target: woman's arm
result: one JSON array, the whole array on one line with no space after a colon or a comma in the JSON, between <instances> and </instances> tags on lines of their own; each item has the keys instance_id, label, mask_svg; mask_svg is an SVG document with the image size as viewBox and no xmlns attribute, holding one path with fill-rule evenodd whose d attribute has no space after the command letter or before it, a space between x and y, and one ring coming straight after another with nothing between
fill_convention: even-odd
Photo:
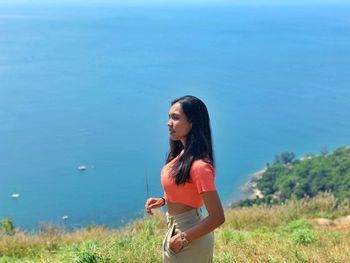
<instances>
[{"instance_id":1,"label":"woman's arm","mask_svg":"<svg viewBox=\"0 0 350 263\"><path fill-rule=\"evenodd\" d=\"M197 224L191 228L184 231L185 238L189 241L194 240L212 231L219 226L224 223L225 219L224 213L220 199L218 195L217 191L212 191L206 192L201 193L204 203L208 212L208 216ZM177 234L171 238L170 244L170 248L176 253L180 251L182 247L182 241L179 234Z\"/></svg>"},{"instance_id":2,"label":"woman's arm","mask_svg":"<svg viewBox=\"0 0 350 263\"><path fill-rule=\"evenodd\" d=\"M191 228L185 231L185 238L189 241L196 239L212 231L219 226L225 222L225 218L224 213L220 199L218 195L217 191L212 191L208 192L204 192L201 194L205 205L208 212L208 216L202 221Z\"/></svg>"}]
</instances>

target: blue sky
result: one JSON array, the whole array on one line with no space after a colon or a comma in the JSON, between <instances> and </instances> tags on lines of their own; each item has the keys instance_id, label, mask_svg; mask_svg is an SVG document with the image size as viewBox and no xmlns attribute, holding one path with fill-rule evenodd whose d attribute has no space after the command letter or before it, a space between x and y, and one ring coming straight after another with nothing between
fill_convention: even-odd
<instances>
[{"instance_id":1,"label":"blue sky","mask_svg":"<svg viewBox=\"0 0 350 263\"><path fill-rule=\"evenodd\" d=\"M96 4L99 3L108 3L126 5L148 5L152 4L167 5L182 4L197 5L210 4L216 5L225 4L250 5L271 4L275 5L296 4L310 5L321 4L350 4L350 0L291 0L0 0L0 5L1 3L10 4L16 4L20 3L27 4L36 4L47 3L58 4L65 3L63 4L72 3Z\"/></svg>"}]
</instances>

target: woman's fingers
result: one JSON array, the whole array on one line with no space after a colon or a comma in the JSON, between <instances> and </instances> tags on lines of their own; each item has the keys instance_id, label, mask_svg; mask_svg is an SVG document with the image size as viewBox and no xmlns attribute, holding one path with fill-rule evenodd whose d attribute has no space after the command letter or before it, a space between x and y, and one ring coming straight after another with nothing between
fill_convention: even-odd
<instances>
[{"instance_id":1,"label":"woman's fingers","mask_svg":"<svg viewBox=\"0 0 350 263\"><path fill-rule=\"evenodd\" d=\"M163 204L163 199L159 198L148 198L145 204L145 208L147 212L148 213L152 215L153 215L152 209L158 208L162 206Z\"/></svg>"},{"instance_id":2,"label":"woman's fingers","mask_svg":"<svg viewBox=\"0 0 350 263\"><path fill-rule=\"evenodd\" d=\"M149 208L150 203L151 205L152 199L150 198L148 199L147 200L145 204L146 209L148 206Z\"/></svg>"},{"instance_id":3,"label":"woman's fingers","mask_svg":"<svg viewBox=\"0 0 350 263\"><path fill-rule=\"evenodd\" d=\"M160 204L158 203L154 203L148 206L151 208L156 208L160 207Z\"/></svg>"},{"instance_id":4,"label":"woman's fingers","mask_svg":"<svg viewBox=\"0 0 350 263\"><path fill-rule=\"evenodd\" d=\"M146 205L150 205L156 202L158 200L154 198L149 198L148 200L147 198Z\"/></svg>"},{"instance_id":5,"label":"woman's fingers","mask_svg":"<svg viewBox=\"0 0 350 263\"><path fill-rule=\"evenodd\" d=\"M146 210L148 214L149 212L149 214L153 215L153 213L151 209L153 209L148 206L146 206Z\"/></svg>"},{"instance_id":6,"label":"woman's fingers","mask_svg":"<svg viewBox=\"0 0 350 263\"><path fill-rule=\"evenodd\" d=\"M148 209L147 212L148 214L153 215L153 213L151 209Z\"/></svg>"},{"instance_id":7,"label":"woman's fingers","mask_svg":"<svg viewBox=\"0 0 350 263\"><path fill-rule=\"evenodd\" d=\"M182 243L180 240L179 234L174 235L176 236L171 237L169 246L172 251L176 253L177 253L183 248Z\"/></svg>"},{"instance_id":8,"label":"woman's fingers","mask_svg":"<svg viewBox=\"0 0 350 263\"><path fill-rule=\"evenodd\" d=\"M151 214L152 216L153 214L152 209L160 207L156 204L152 204L147 207L147 212Z\"/></svg>"},{"instance_id":9,"label":"woman's fingers","mask_svg":"<svg viewBox=\"0 0 350 263\"><path fill-rule=\"evenodd\" d=\"M148 199L145 205L146 209L147 207L150 208L156 208L161 206L161 204L158 199L154 198L149 198L151 199Z\"/></svg>"},{"instance_id":10,"label":"woman's fingers","mask_svg":"<svg viewBox=\"0 0 350 263\"><path fill-rule=\"evenodd\" d=\"M151 214L152 216L153 214L152 209L157 207L155 207L157 204L157 199L155 198L148 198L146 202L145 206L147 213Z\"/></svg>"}]
</instances>

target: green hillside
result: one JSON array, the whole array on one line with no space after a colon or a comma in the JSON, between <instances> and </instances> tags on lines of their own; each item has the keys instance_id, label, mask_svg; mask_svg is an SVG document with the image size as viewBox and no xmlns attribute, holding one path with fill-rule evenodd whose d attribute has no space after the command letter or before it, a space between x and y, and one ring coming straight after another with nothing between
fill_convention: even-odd
<instances>
[{"instance_id":1,"label":"green hillside","mask_svg":"<svg viewBox=\"0 0 350 263\"><path fill-rule=\"evenodd\" d=\"M256 179L256 188L261 191L264 197L251 200L247 199L240 202L241 206L256 204L263 204L280 203L291 198L295 199L299 199L307 197L313 197L324 192L329 192L334 195L338 202L350 198L350 147L342 147L331 153L322 153L317 156L309 155L300 160L294 160L294 154L289 152L283 153L275 157L275 161L272 165L268 165L266 170L260 177Z\"/></svg>"}]
</instances>

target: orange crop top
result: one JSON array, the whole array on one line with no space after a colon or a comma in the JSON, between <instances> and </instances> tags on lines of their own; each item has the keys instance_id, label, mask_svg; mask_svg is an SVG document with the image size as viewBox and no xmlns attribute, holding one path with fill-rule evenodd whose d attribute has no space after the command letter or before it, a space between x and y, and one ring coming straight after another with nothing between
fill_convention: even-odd
<instances>
[{"instance_id":1,"label":"orange crop top","mask_svg":"<svg viewBox=\"0 0 350 263\"><path fill-rule=\"evenodd\" d=\"M162 168L161 173L161 181L164 191L164 197L165 199L175 203L182 203L192 207L198 208L203 205L203 200L200 194L207 191L216 191L215 180L214 182L215 172L214 168L211 164L207 163L203 160L195 160L192 164L190 171L190 180L184 184L176 185L175 180L171 173L171 165L175 163L178 159L180 155L179 155L171 161Z\"/></svg>"}]
</instances>

